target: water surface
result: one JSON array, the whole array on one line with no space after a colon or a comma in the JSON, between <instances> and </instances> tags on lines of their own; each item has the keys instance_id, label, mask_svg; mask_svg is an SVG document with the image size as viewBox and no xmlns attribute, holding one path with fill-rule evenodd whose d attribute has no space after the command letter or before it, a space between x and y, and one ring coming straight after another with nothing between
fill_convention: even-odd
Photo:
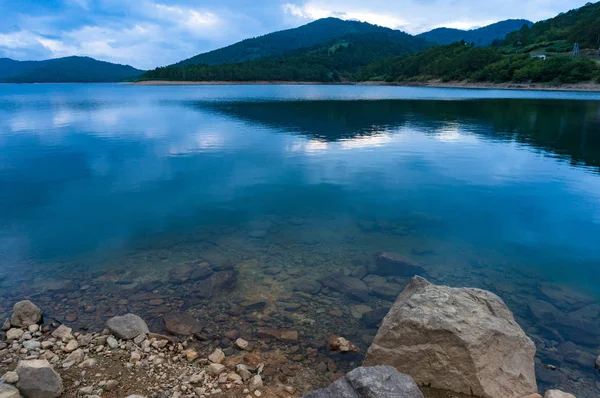
<instances>
[{"instance_id":1,"label":"water surface","mask_svg":"<svg viewBox=\"0 0 600 398\"><path fill-rule=\"evenodd\" d=\"M377 327L352 315L351 307L363 303L375 310L389 307L392 300L373 295L361 301L320 286L319 294L298 287L339 271L349 274L359 267L372 265L378 252L394 251L420 262L432 282L486 288L502 296L538 347L538 378L542 387L559 386L583 396L596 396L600 379L592 367L600 337L590 335L598 330L600 257L600 93L581 93L386 87L332 86L210 86L144 87L124 85L0 85L0 313L7 313L15 300L29 295L60 321L68 315L78 327L96 327L112 315L125 311L139 312L158 330L164 313L186 310L207 324L224 314L237 313L239 305L252 300L266 300L265 309L243 312L241 319L251 334L256 321L268 327L300 329L301 339L318 347L324 335L341 332L366 347ZM186 272L205 261L217 271L235 273L227 288L207 296ZM365 276L369 288L385 282L402 287L405 276ZM562 321L548 323L535 305L541 301L554 305ZM230 315L220 317L212 328L228 331ZM558 371L548 371L546 364L558 366Z\"/></svg>"}]
</instances>

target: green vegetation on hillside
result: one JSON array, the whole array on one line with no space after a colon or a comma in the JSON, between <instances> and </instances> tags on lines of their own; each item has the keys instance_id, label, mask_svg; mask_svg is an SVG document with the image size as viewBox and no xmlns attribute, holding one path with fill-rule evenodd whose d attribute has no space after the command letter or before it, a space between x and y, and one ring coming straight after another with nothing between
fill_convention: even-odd
<instances>
[{"instance_id":1,"label":"green vegetation on hillside","mask_svg":"<svg viewBox=\"0 0 600 398\"><path fill-rule=\"evenodd\" d=\"M19 83L65 83L116 82L135 79L144 72L127 65L121 65L97 60L87 57L77 57L73 56L42 61L16 61L9 59L0 59L0 82Z\"/></svg>"},{"instance_id":2,"label":"green vegetation on hillside","mask_svg":"<svg viewBox=\"0 0 600 398\"><path fill-rule=\"evenodd\" d=\"M430 42L438 44L451 44L457 42L464 41L469 43L473 43L478 46L488 46L496 40L500 40L504 39L506 35L520 29L525 25L530 27L533 23L527 20L519 19L517 20L508 20L502 21L480 28L469 30L465 30L445 28L439 28L417 35Z\"/></svg>"},{"instance_id":3,"label":"green vegetation on hillside","mask_svg":"<svg viewBox=\"0 0 600 398\"><path fill-rule=\"evenodd\" d=\"M209 81L301 81L334 82L349 80L354 80L355 73L361 68L375 61L397 55L413 53L427 47L424 40L415 38L402 32L387 29L381 32L373 33L352 34L326 44L307 49L297 51L287 56L265 58L252 61L220 65L193 65L180 67L176 66L159 68L145 73L143 78L154 80L186 80Z\"/></svg>"},{"instance_id":4,"label":"green vegetation on hillside","mask_svg":"<svg viewBox=\"0 0 600 398\"><path fill-rule=\"evenodd\" d=\"M363 22L347 21L335 18L324 18L296 28L272 33L259 37L247 39L229 46L206 53L197 55L173 65L174 66L230 64L251 61L261 58L282 56L303 48L309 48L339 39L348 35L367 34L385 34L397 31Z\"/></svg>"},{"instance_id":5,"label":"green vegetation on hillside","mask_svg":"<svg viewBox=\"0 0 600 398\"><path fill-rule=\"evenodd\" d=\"M581 48L590 48L597 49L600 45L600 3L589 3L582 7L566 12L547 20L538 22L530 27L524 27L506 36L505 40L497 44L503 46L503 51L514 52L518 50L525 52L536 50L550 52L563 52L572 50L574 42L580 43Z\"/></svg>"},{"instance_id":6,"label":"green vegetation on hillside","mask_svg":"<svg viewBox=\"0 0 600 398\"><path fill-rule=\"evenodd\" d=\"M414 55L392 58L370 65L362 69L356 78L361 81L383 79L389 82L414 81L422 81L436 79L447 81L455 81L470 80L480 82L484 81L498 83L506 82L567 83L573 83L592 80L600 76L600 68L595 61L579 57L561 56L550 57L546 60L532 57L528 54L510 55L504 55L491 48L481 48L461 43L457 43L452 45L435 47Z\"/></svg>"}]
</instances>

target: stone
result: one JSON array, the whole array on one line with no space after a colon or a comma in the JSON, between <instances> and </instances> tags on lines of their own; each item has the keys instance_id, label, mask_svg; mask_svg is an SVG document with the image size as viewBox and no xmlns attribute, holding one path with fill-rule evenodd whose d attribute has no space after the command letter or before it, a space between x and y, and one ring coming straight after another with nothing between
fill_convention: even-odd
<instances>
[{"instance_id":1,"label":"stone","mask_svg":"<svg viewBox=\"0 0 600 398\"><path fill-rule=\"evenodd\" d=\"M517 398L537 392L534 358L535 346L515 321L513 315L500 298L494 294L485 290L469 288L455 288L434 285L421 277L413 277L400 295L385 318L363 362L363 366L392 365L399 371L410 375L418 384L449 391L486 398Z\"/></svg>"},{"instance_id":2,"label":"stone","mask_svg":"<svg viewBox=\"0 0 600 398\"><path fill-rule=\"evenodd\" d=\"M82 362L83 362L85 355L82 349L77 349L67 356L63 362L64 363L66 363L76 365Z\"/></svg>"},{"instance_id":3,"label":"stone","mask_svg":"<svg viewBox=\"0 0 600 398\"><path fill-rule=\"evenodd\" d=\"M351 314L354 318L358 319L362 319L363 315L374 310L370 307L362 304L359 305L355 305L351 306Z\"/></svg>"},{"instance_id":4,"label":"stone","mask_svg":"<svg viewBox=\"0 0 600 398\"><path fill-rule=\"evenodd\" d=\"M103 388L108 391L112 391L112 390L116 389L119 384L120 383L116 380L112 379L107 381Z\"/></svg>"},{"instance_id":5,"label":"stone","mask_svg":"<svg viewBox=\"0 0 600 398\"><path fill-rule=\"evenodd\" d=\"M140 361L141 359L141 355L137 351L133 351L130 356L130 358L129 362L134 364Z\"/></svg>"},{"instance_id":6,"label":"stone","mask_svg":"<svg viewBox=\"0 0 600 398\"><path fill-rule=\"evenodd\" d=\"M28 340L23 343L23 347L29 350L35 350L41 348L41 343L38 341L32 340Z\"/></svg>"},{"instance_id":7,"label":"stone","mask_svg":"<svg viewBox=\"0 0 600 398\"><path fill-rule=\"evenodd\" d=\"M548 302L540 300L532 300L528 302L529 308L539 324L555 329L567 340L580 344L592 346L600 344L600 335L592 332L600 327L597 322L591 321L584 317L574 317L567 315Z\"/></svg>"},{"instance_id":8,"label":"stone","mask_svg":"<svg viewBox=\"0 0 600 398\"><path fill-rule=\"evenodd\" d=\"M63 341L67 341L72 339L74 338L72 334L72 329L64 325L60 325L57 329L52 332L52 336Z\"/></svg>"},{"instance_id":9,"label":"stone","mask_svg":"<svg viewBox=\"0 0 600 398\"><path fill-rule=\"evenodd\" d=\"M249 346L249 342L241 338L237 338L235 342L236 347L240 349L241 350L246 350L248 347Z\"/></svg>"},{"instance_id":10,"label":"stone","mask_svg":"<svg viewBox=\"0 0 600 398\"><path fill-rule=\"evenodd\" d=\"M127 396L126 398L146 398L145 396L132 394L132 395Z\"/></svg>"},{"instance_id":11,"label":"stone","mask_svg":"<svg viewBox=\"0 0 600 398\"><path fill-rule=\"evenodd\" d=\"M389 311L390 308L386 307L381 307L363 314L362 313L361 322L367 326L373 328L378 328L382 321Z\"/></svg>"},{"instance_id":12,"label":"stone","mask_svg":"<svg viewBox=\"0 0 600 398\"><path fill-rule=\"evenodd\" d=\"M596 358L595 363L595 368L600 371L600 355Z\"/></svg>"},{"instance_id":13,"label":"stone","mask_svg":"<svg viewBox=\"0 0 600 398\"><path fill-rule=\"evenodd\" d=\"M163 319L164 323L164 327L165 331L171 334L176 335L182 335L186 336L201 332L202 326L200 322L188 313L176 313L174 314L169 314L165 315Z\"/></svg>"},{"instance_id":14,"label":"stone","mask_svg":"<svg viewBox=\"0 0 600 398\"><path fill-rule=\"evenodd\" d=\"M231 269L233 270L228 270L216 272L206 279L197 282L194 286L196 295L197 295L201 298L210 298L220 294L229 292L234 289L237 283L237 270Z\"/></svg>"},{"instance_id":15,"label":"stone","mask_svg":"<svg viewBox=\"0 0 600 398\"><path fill-rule=\"evenodd\" d=\"M297 291L313 295L319 293L320 289L321 291L322 286L319 282L311 280L301 280L301 281L294 285L294 291Z\"/></svg>"},{"instance_id":16,"label":"stone","mask_svg":"<svg viewBox=\"0 0 600 398\"><path fill-rule=\"evenodd\" d=\"M112 336L108 336L106 343L110 349L117 349L119 346L119 344L117 340Z\"/></svg>"},{"instance_id":17,"label":"stone","mask_svg":"<svg viewBox=\"0 0 600 398\"><path fill-rule=\"evenodd\" d=\"M73 339L72 339L63 347L63 351L67 352L65 353L70 353L76 350L79 346L77 340Z\"/></svg>"},{"instance_id":18,"label":"stone","mask_svg":"<svg viewBox=\"0 0 600 398\"><path fill-rule=\"evenodd\" d=\"M19 390L11 385L7 384L0 384L0 398L19 398L20 396Z\"/></svg>"},{"instance_id":19,"label":"stone","mask_svg":"<svg viewBox=\"0 0 600 398\"><path fill-rule=\"evenodd\" d=\"M84 360L81 364L77 365L80 367L78 368L90 369L88 368L92 368L97 365L97 360L93 358L91 358Z\"/></svg>"},{"instance_id":20,"label":"stone","mask_svg":"<svg viewBox=\"0 0 600 398\"><path fill-rule=\"evenodd\" d=\"M26 328L31 325L40 323L42 319L42 313L41 309L34 304L28 300L18 301L13 307L12 315L10 321L11 325L21 328Z\"/></svg>"},{"instance_id":21,"label":"stone","mask_svg":"<svg viewBox=\"0 0 600 398\"><path fill-rule=\"evenodd\" d=\"M2 326L2 331L8 331L11 327L10 319L7 318L4 322Z\"/></svg>"},{"instance_id":22,"label":"stone","mask_svg":"<svg viewBox=\"0 0 600 398\"><path fill-rule=\"evenodd\" d=\"M236 364L236 371L242 378L244 382L249 380L252 376L252 375L246 366L242 364L238 364L237 366Z\"/></svg>"},{"instance_id":23,"label":"stone","mask_svg":"<svg viewBox=\"0 0 600 398\"><path fill-rule=\"evenodd\" d=\"M225 355L221 349L217 348L213 353L208 356L208 358L212 363L216 363L221 364L225 359Z\"/></svg>"},{"instance_id":24,"label":"stone","mask_svg":"<svg viewBox=\"0 0 600 398\"><path fill-rule=\"evenodd\" d=\"M27 398L55 398L61 395L63 391L63 384L60 377L47 360L25 360L20 362L16 369L19 379L16 385L23 396Z\"/></svg>"},{"instance_id":25,"label":"stone","mask_svg":"<svg viewBox=\"0 0 600 398\"><path fill-rule=\"evenodd\" d=\"M113 317L107 321L106 326L116 337L125 340L129 340L133 339L141 334L146 334L150 332L145 321L137 315L131 314L125 314L127 315Z\"/></svg>"},{"instance_id":26,"label":"stone","mask_svg":"<svg viewBox=\"0 0 600 398\"><path fill-rule=\"evenodd\" d=\"M377 297L381 298L381 299L390 301L394 301L402 290L402 286L398 284L394 283L385 283L377 285L371 287L371 293Z\"/></svg>"},{"instance_id":27,"label":"stone","mask_svg":"<svg viewBox=\"0 0 600 398\"><path fill-rule=\"evenodd\" d=\"M27 329L28 329L29 332L34 333L38 331L40 327L38 324L31 324L33 325L29 325Z\"/></svg>"},{"instance_id":28,"label":"stone","mask_svg":"<svg viewBox=\"0 0 600 398\"><path fill-rule=\"evenodd\" d=\"M264 338L274 338L281 341L286 342L298 342L298 332L293 330L280 330L266 329L262 329L257 331L257 336Z\"/></svg>"},{"instance_id":29,"label":"stone","mask_svg":"<svg viewBox=\"0 0 600 398\"><path fill-rule=\"evenodd\" d=\"M361 352L359 348L348 340L343 337L332 335L328 339L328 346L330 351L345 353L356 353Z\"/></svg>"},{"instance_id":30,"label":"stone","mask_svg":"<svg viewBox=\"0 0 600 398\"><path fill-rule=\"evenodd\" d=\"M254 375L250 380L248 385L248 389L252 392L264 387L263 381L260 375Z\"/></svg>"},{"instance_id":31,"label":"stone","mask_svg":"<svg viewBox=\"0 0 600 398\"><path fill-rule=\"evenodd\" d=\"M338 273L332 274L320 280L323 285L331 289L339 292L353 299L362 301L367 299L369 295L369 287L361 280L354 277L347 276L340 272Z\"/></svg>"},{"instance_id":32,"label":"stone","mask_svg":"<svg viewBox=\"0 0 600 398\"><path fill-rule=\"evenodd\" d=\"M549 390L545 392L544 398L576 398L576 396L575 395L558 390Z\"/></svg>"},{"instance_id":33,"label":"stone","mask_svg":"<svg viewBox=\"0 0 600 398\"><path fill-rule=\"evenodd\" d=\"M18 340L23 336L24 332L22 329L14 328L10 329L6 332L6 337L7 341Z\"/></svg>"},{"instance_id":34,"label":"stone","mask_svg":"<svg viewBox=\"0 0 600 398\"><path fill-rule=\"evenodd\" d=\"M219 375L226 369L225 366L217 363L212 363L207 367L208 372L215 376L217 376Z\"/></svg>"},{"instance_id":35,"label":"stone","mask_svg":"<svg viewBox=\"0 0 600 398\"><path fill-rule=\"evenodd\" d=\"M426 275L426 271L418 262L394 252L382 252L377 257L374 265L369 265L369 271L378 275L412 277L416 275Z\"/></svg>"},{"instance_id":36,"label":"stone","mask_svg":"<svg viewBox=\"0 0 600 398\"><path fill-rule=\"evenodd\" d=\"M83 387L79 389L79 392L84 395L91 395L93 392L93 386L86 386L88 387Z\"/></svg>"},{"instance_id":37,"label":"stone","mask_svg":"<svg viewBox=\"0 0 600 398\"><path fill-rule=\"evenodd\" d=\"M17 373L13 371L8 371L10 372L6 372L4 376L4 379L6 383L14 384L18 382L19 378Z\"/></svg>"},{"instance_id":38,"label":"stone","mask_svg":"<svg viewBox=\"0 0 600 398\"><path fill-rule=\"evenodd\" d=\"M372 367L359 367L350 372L336 381L328 387L324 389L314 391L304 396L304 398L423 398L423 395L411 377L400 373L391 366L376 366Z\"/></svg>"},{"instance_id":39,"label":"stone","mask_svg":"<svg viewBox=\"0 0 600 398\"><path fill-rule=\"evenodd\" d=\"M198 358L199 356L198 352L192 349L187 349L185 352L186 359L188 362L192 362Z\"/></svg>"}]
</instances>

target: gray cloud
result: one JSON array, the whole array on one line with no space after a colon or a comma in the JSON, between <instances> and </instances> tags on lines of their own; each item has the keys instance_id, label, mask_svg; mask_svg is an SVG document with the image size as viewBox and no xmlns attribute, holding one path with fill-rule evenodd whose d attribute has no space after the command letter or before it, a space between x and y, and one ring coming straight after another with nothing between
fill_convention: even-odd
<instances>
[{"instance_id":1,"label":"gray cloud","mask_svg":"<svg viewBox=\"0 0 600 398\"><path fill-rule=\"evenodd\" d=\"M512 0L489 0L484 3L471 0L405 0L399 3L386 0L274 0L206 0L202 1L182 0L143 0L135 2L124 2L120 0L57 0L53 1L31 0L26 7L20 1L0 0L0 55L17 59L39 59L72 55L85 55L112 62L125 63L146 69L164 65L247 38L299 25L321 17L334 16L347 19L355 19L416 33L442 26L470 28L509 18L527 18L535 21L553 16L563 11L583 5L580 0L534 0L527 2Z\"/></svg>"}]
</instances>

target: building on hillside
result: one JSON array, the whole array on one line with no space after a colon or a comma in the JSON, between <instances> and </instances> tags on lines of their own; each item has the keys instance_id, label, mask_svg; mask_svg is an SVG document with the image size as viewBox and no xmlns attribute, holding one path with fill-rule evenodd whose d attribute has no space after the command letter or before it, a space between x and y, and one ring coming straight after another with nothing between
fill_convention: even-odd
<instances>
[{"instance_id":1,"label":"building on hillside","mask_svg":"<svg viewBox=\"0 0 600 398\"><path fill-rule=\"evenodd\" d=\"M533 58L537 58L540 59L545 60L547 59L547 55L545 54L531 54L532 59Z\"/></svg>"}]
</instances>

